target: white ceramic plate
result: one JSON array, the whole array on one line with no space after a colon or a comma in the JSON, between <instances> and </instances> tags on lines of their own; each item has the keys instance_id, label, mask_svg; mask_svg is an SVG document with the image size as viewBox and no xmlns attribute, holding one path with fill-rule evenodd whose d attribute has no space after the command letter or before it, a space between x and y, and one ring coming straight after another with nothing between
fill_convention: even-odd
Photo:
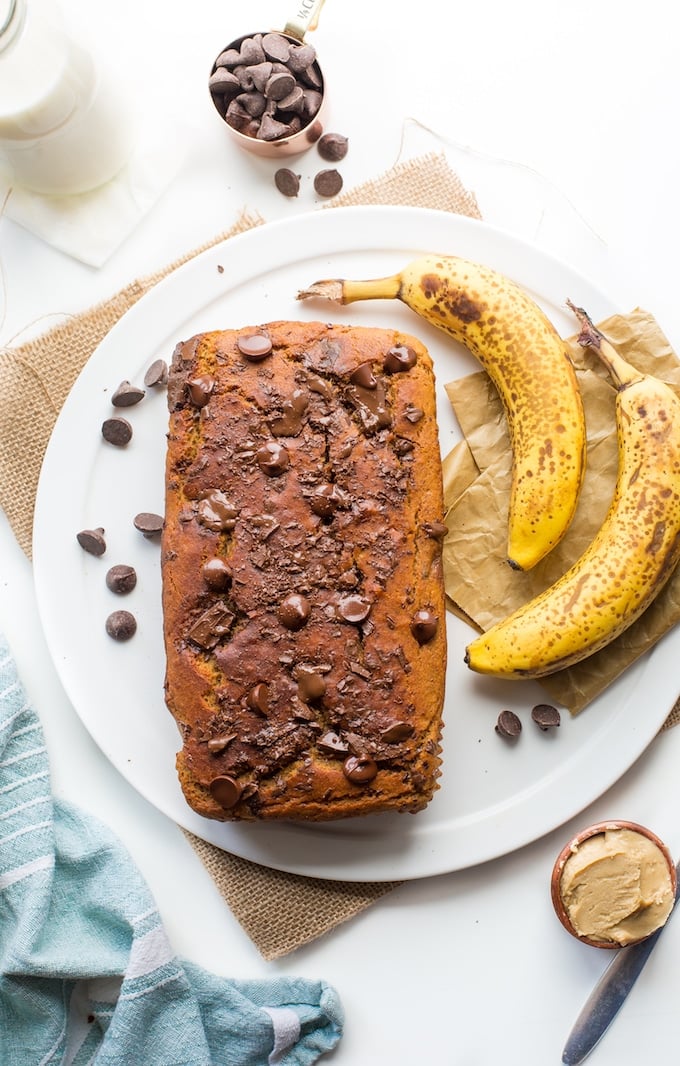
<instances>
[{"instance_id":1,"label":"white ceramic plate","mask_svg":"<svg viewBox=\"0 0 680 1066\"><path fill-rule=\"evenodd\" d=\"M598 318L617 311L612 300L566 266L501 231L455 215L417 209L361 207L327 210L259 227L203 253L156 286L111 331L82 372L61 413L44 460L35 514L34 561L40 612L50 650L65 689L89 732L121 774L155 806L199 837L250 860L295 873L348 880L410 879L469 867L515 849L556 828L598 797L628 769L656 734L677 695L676 665L680 632L672 633L575 720L564 714L561 729L546 733L526 727L517 746L506 745L493 731L498 712L506 706L523 715L546 696L532 683L502 682L472 674L463 664L463 648L472 633L460 620L448 617L449 657L441 786L427 810L416 815L384 815L317 826L300 824L223 824L198 817L186 805L173 770L179 735L163 701L164 658L161 627L159 546L133 529L132 518L140 511L163 512L166 391L150 390L141 404L126 411L135 435L125 450L102 442L100 424L111 412L110 395L123 378L139 384L154 358L170 359L175 343L203 330L246 326L276 319L323 319L369 325L395 325L417 334L430 347L437 373L441 448L445 454L461 436L442 387L446 381L479 368L471 356L397 302L368 302L345 307L295 300L298 290L321 277L368 277L392 274L419 252L440 251L474 258L504 272L529 289L565 336L575 326L563 309L568 297ZM139 631L129 643L116 643L105 634L104 622L109 612L123 605L136 614ZM122 561L136 567L139 585L124 603L104 586L107 568ZM77 530L100 526L106 530L107 553L98 559L83 552L75 540Z\"/></svg>"}]
</instances>

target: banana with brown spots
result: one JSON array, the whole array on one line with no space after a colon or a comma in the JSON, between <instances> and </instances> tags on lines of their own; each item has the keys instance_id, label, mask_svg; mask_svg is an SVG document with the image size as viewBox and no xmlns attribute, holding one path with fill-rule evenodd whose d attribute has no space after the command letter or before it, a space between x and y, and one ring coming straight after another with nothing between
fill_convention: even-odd
<instances>
[{"instance_id":1,"label":"banana with brown spots","mask_svg":"<svg viewBox=\"0 0 680 1066\"><path fill-rule=\"evenodd\" d=\"M593 324L586 312L570 304L583 326L578 342L597 351L617 388L616 417L619 465L614 495L604 522L592 543L576 563L549 588L477 638L466 649L465 660L470 668L478 672L509 678L537 678L579 662L610 643L643 613L671 577L680 559L680 400L669 386L652 376L643 374L626 362Z\"/></svg>"},{"instance_id":2,"label":"banana with brown spots","mask_svg":"<svg viewBox=\"0 0 680 1066\"><path fill-rule=\"evenodd\" d=\"M399 299L424 318L463 344L478 360L494 382L506 412L513 455L513 466L508 521L508 560L515 569L530 569L560 541L573 518L584 474L586 437L581 396L567 346L533 298L507 277L483 265L457 257L430 255L412 261L398 275L369 281L329 280L316 282L298 294L298 298L321 297L344 303L369 299Z\"/></svg>"}]
</instances>

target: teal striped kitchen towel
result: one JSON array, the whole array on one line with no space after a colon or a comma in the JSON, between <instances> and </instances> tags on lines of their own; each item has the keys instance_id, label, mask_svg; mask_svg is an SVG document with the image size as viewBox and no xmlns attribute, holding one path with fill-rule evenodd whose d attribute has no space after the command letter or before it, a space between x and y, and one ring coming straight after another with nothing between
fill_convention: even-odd
<instances>
[{"instance_id":1,"label":"teal striped kitchen towel","mask_svg":"<svg viewBox=\"0 0 680 1066\"><path fill-rule=\"evenodd\" d=\"M0 1066L86 1066L309 1066L337 1044L343 1031L343 1011L337 992L327 982L284 977L261 980L239 980L217 976L175 955L145 881L114 833L87 813L51 796L48 755L39 718L28 701L7 642L0 633Z\"/></svg>"}]
</instances>

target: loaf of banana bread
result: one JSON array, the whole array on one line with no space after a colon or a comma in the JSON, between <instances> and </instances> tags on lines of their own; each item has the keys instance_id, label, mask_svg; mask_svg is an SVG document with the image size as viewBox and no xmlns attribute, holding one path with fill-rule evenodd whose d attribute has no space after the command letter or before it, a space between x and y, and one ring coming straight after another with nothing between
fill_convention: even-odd
<instances>
[{"instance_id":1,"label":"loaf of banana bread","mask_svg":"<svg viewBox=\"0 0 680 1066\"><path fill-rule=\"evenodd\" d=\"M415 338L395 330L281 320L254 327L203 333L175 346L168 383L169 423L166 464L166 504L161 553L167 704L182 734L176 769L187 802L199 814L212 819L328 820L387 811L418 811L426 806L438 784L446 654L445 605L441 553L444 532L442 486L432 363L426 348Z\"/></svg>"}]
</instances>

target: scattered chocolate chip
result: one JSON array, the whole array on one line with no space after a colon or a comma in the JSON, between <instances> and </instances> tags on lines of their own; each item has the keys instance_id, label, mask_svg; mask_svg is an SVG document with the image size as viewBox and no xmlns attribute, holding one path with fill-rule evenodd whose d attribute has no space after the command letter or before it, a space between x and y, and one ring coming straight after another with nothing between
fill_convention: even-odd
<instances>
[{"instance_id":1,"label":"scattered chocolate chip","mask_svg":"<svg viewBox=\"0 0 680 1066\"><path fill-rule=\"evenodd\" d=\"M413 636L420 645L430 642L436 635L439 621L437 616L428 609L421 609L416 612L412 619L410 628Z\"/></svg>"},{"instance_id":2,"label":"scattered chocolate chip","mask_svg":"<svg viewBox=\"0 0 680 1066\"><path fill-rule=\"evenodd\" d=\"M197 521L212 532L224 532L234 530L240 511L221 490L213 490L199 501L197 511Z\"/></svg>"},{"instance_id":3,"label":"scattered chocolate chip","mask_svg":"<svg viewBox=\"0 0 680 1066\"><path fill-rule=\"evenodd\" d=\"M256 783L251 781L245 783L242 789L241 796L242 801L250 800L259 795L259 789Z\"/></svg>"},{"instance_id":4,"label":"scattered chocolate chip","mask_svg":"<svg viewBox=\"0 0 680 1066\"><path fill-rule=\"evenodd\" d=\"M203 579L207 586L214 591L224 591L230 586L232 575L231 570L223 560L215 557L207 560L203 565L202 570Z\"/></svg>"},{"instance_id":5,"label":"scattered chocolate chip","mask_svg":"<svg viewBox=\"0 0 680 1066\"><path fill-rule=\"evenodd\" d=\"M322 675L312 671L301 671L298 680L298 696L304 702L314 702L322 698L326 691L326 682Z\"/></svg>"},{"instance_id":6,"label":"scattered chocolate chip","mask_svg":"<svg viewBox=\"0 0 680 1066\"><path fill-rule=\"evenodd\" d=\"M164 521L164 517L156 513L146 512L141 512L134 516L133 523L135 528L147 538L151 538L157 536L162 532Z\"/></svg>"},{"instance_id":7,"label":"scattered chocolate chip","mask_svg":"<svg viewBox=\"0 0 680 1066\"><path fill-rule=\"evenodd\" d=\"M303 389L295 389L291 398L283 402L281 415L273 419L270 424L271 431L274 436L297 436L303 428L303 416L309 403L309 393Z\"/></svg>"},{"instance_id":8,"label":"scattered chocolate chip","mask_svg":"<svg viewBox=\"0 0 680 1066\"><path fill-rule=\"evenodd\" d=\"M94 529L86 529L81 531L76 534L76 538L81 547L88 553L96 556L100 556L104 554L106 550L105 530L101 527Z\"/></svg>"},{"instance_id":9,"label":"scattered chocolate chip","mask_svg":"<svg viewBox=\"0 0 680 1066\"><path fill-rule=\"evenodd\" d=\"M408 405L405 411L405 418L412 424L417 424L424 416L424 411L420 408L413 405Z\"/></svg>"},{"instance_id":10,"label":"scattered chocolate chip","mask_svg":"<svg viewBox=\"0 0 680 1066\"><path fill-rule=\"evenodd\" d=\"M117 641L126 641L132 638L136 632L137 628L137 623L133 614L124 610L118 610L111 613L106 620L105 626L107 634Z\"/></svg>"},{"instance_id":11,"label":"scattered chocolate chip","mask_svg":"<svg viewBox=\"0 0 680 1066\"><path fill-rule=\"evenodd\" d=\"M394 442L394 449L396 454L401 457L406 455L413 451L415 446L414 442L406 438L396 438Z\"/></svg>"},{"instance_id":12,"label":"scattered chocolate chip","mask_svg":"<svg viewBox=\"0 0 680 1066\"><path fill-rule=\"evenodd\" d=\"M364 597L357 595L351 595L342 598L339 602L337 608L337 614L342 620L352 624L359 624L367 619L371 609L371 603Z\"/></svg>"},{"instance_id":13,"label":"scattered chocolate chip","mask_svg":"<svg viewBox=\"0 0 680 1066\"><path fill-rule=\"evenodd\" d=\"M377 385L377 380L374 374L371 362L367 362L359 365L350 376L350 381L355 385L368 389L375 389Z\"/></svg>"},{"instance_id":14,"label":"scattered chocolate chip","mask_svg":"<svg viewBox=\"0 0 680 1066\"><path fill-rule=\"evenodd\" d=\"M312 710L303 704L291 708L292 717L296 721L300 721L310 723L312 723L314 719L314 714ZM316 724L314 727L317 732L319 728Z\"/></svg>"},{"instance_id":15,"label":"scattered chocolate chip","mask_svg":"<svg viewBox=\"0 0 680 1066\"><path fill-rule=\"evenodd\" d=\"M303 627L308 620L311 612L311 606L307 598L300 594L296 593L290 593L280 604L277 612L279 620L287 629L295 631Z\"/></svg>"},{"instance_id":16,"label":"scattered chocolate chip","mask_svg":"<svg viewBox=\"0 0 680 1066\"><path fill-rule=\"evenodd\" d=\"M310 499L310 506L313 512L320 517L327 518L331 518L342 502L342 494L335 484L331 483L325 483L316 487Z\"/></svg>"},{"instance_id":17,"label":"scattered chocolate chip","mask_svg":"<svg viewBox=\"0 0 680 1066\"><path fill-rule=\"evenodd\" d=\"M354 407L364 433L370 435L390 426L392 422L392 417L384 384L376 380L376 385L372 389L352 384L347 388L347 397Z\"/></svg>"},{"instance_id":18,"label":"scattered chocolate chip","mask_svg":"<svg viewBox=\"0 0 680 1066\"><path fill-rule=\"evenodd\" d=\"M521 721L516 713L506 709L500 712L495 726L495 730L499 735L509 739L515 739L520 735L522 728Z\"/></svg>"},{"instance_id":19,"label":"scattered chocolate chip","mask_svg":"<svg viewBox=\"0 0 680 1066\"><path fill-rule=\"evenodd\" d=\"M396 719L381 732L381 740L386 743L397 743L409 738L414 733L414 728L412 724Z\"/></svg>"},{"instance_id":20,"label":"scattered chocolate chip","mask_svg":"<svg viewBox=\"0 0 680 1066\"><path fill-rule=\"evenodd\" d=\"M102 425L101 430L102 435L105 440L112 445L122 447L128 444L133 435L132 425L124 418L120 416L115 416L105 420Z\"/></svg>"},{"instance_id":21,"label":"scattered chocolate chip","mask_svg":"<svg viewBox=\"0 0 680 1066\"><path fill-rule=\"evenodd\" d=\"M240 352L248 359L252 361L258 361L268 356L272 351L273 346L270 338L263 334L250 334L245 336L240 336L237 340L237 346Z\"/></svg>"},{"instance_id":22,"label":"scattered chocolate chip","mask_svg":"<svg viewBox=\"0 0 680 1066\"><path fill-rule=\"evenodd\" d=\"M559 710L552 705L544 704L539 704L534 706L531 712L532 720L544 731L559 726L561 722L561 718Z\"/></svg>"},{"instance_id":23,"label":"scattered chocolate chip","mask_svg":"<svg viewBox=\"0 0 680 1066\"><path fill-rule=\"evenodd\" d=\"M336 162L340 161L346 156L348 149L348 138L340 134L334 133L327 133L322 136L317 143L318 152L325 161Z\"/></svg>"},{"instance_id":24,"label":"scattered chocolate chip","mask_svg":"<svg viewBox=\"0 0 680 1066\"><path fill-rule=\"evenodd\" d=\"M145 390L131 384L128 380L123 380L114 392L111 398L112 404L117 407L126 407L135 405L141 401L145 395Z\"/></svg>"},{"instance_id":25,"label":"scattered chocolate chip","mask_svg":"<svg viewBox=\"0 0 680 1066\"><path fill-rule=\"evenodd\" d=\"M280 528L280 524L272 514L263 514L248 516L244 523L251 533L263 541L266 541L275 532Z\"/></svg>"},{"instance_id":26,"label":"scattered chocolate chip","mask_svg":"<svg viewBox=\"0 0 680 1066\"><path fill-rule=\"evenodd\" d=\"M221 639L229 634L234 618L233 614L223 602L217 602L203 612L194 623L189 631L188 636L191 641L204 650L210 650L217 646Z\"/></svg>"},{"instance_id":27,"label":"scattered chocolate chip","mask_svg":"<svg viewBox=\"0 0 680 1066\"><path fill-rule=\"evenodd\" d=\"M343 179L341 174L335 169L325 169L320 171L315 175L313 184L316 192L319 196L330 198L336 196L341 190L343 186Z\"/></svg>"},{"instance_id":28,"label":"scattered chocolate chip","mask_svg":"<svg viewBox=\"0 0 680 1066\"><path fill-rule=\"evenodd\" d=\"M349 745L335 731L330 731L321 736L317 741L317 747L322 753L333 756L344 756L348 754L349 750Z\"/></svg>"},{"instance_id":29,"label":"scattered chocolate chip","mask_svg":"<svg viewBox=\"0 0 680 1066\"><path fill-rule=\"evenodd\" d=\"M291 169L283 167L277 170L274 175L274 179L276 187L283 195L290 197L298 197L300 186L300 175L295 174Z\"/></svg>"},{"instance_id":30,"label":"scattered chocolate chip","mask_svg":"<svg viewBox=\"0 0 680 1066\"><path fill-rule=\"evenodd\" d=\"M223 775L212 780L209 785L209 790L212 796L223 809L228 810L234 807L239 801L241 797L241 788L235 779L227 775Z\"/></svg>"},{"instance_id":31,"label":"scattered chocolate chip","mask_svg":"<svg viewBox=\"0 0 680 1066\"><path fill-rule=\"evenodd\" d=\"M448 526L442 521L427 522L422 527L426 535L436 540L442 540L448 534Z\"/></svg>"},{"instance_id":32,"label":"scattered chocolate chip","mask_svg":"<svg viewBox=\"0 0 680 1066\"><path fill-rule=\"evenodd\" d=\"M106 584L110 591L119 594L126 594L130 592L135 588L137 581L137 575L135 570L132 566L124 564L118 564L111 567L106 574Z\"/></svg>"},{"instance_id":33,"label":"scattered chocolate chip","mask_svg":"<svg viewBox=\"0 0 680 1066\"><path fill-rule=\"evenodd\" d=\"M371 757L364 755L351 755L343 762L343 772L346 778L353 783L362 784L368 783L375 778L378 768L376 763Z\"/></svg>"},{"instance_id":34,"label":"scattered chocolate chip","mask_svg":"<svg viewBox=\"0 0 680 1066\"><path fill-rule=\"evenodd\" d=\"M282 474L289 467L290 461L289 455L287 449L281 444L276 441L269 441L257 448L256 457L258 465L263 472L270 476L276 476Z\"/></svg>"},{"instance_id":35,"label":"scattered chocolate chip","mask_svg":"<svg viewBox=\"0 0 680 1066\"><path fill-rule=\"evenodd\" d=\"M348 664L351 672L368 681L371 677L371 671L355 660L351 660Z\"/></svg>"},{"instance_id":36,"label":"scattered chocolate chip","mask_svg":"<svg viewBox=\"0 0 680 1066\"><path fill-rule=\"evenodd\" d=\"M269 710L269 693L268 686L264 683L260 682L253 687L248 693L246 700L247 706L261 716L266 717Z\"/></svg>"},{"instance_id":37,"label":"scattered chocolate chip","mask_svg":"<svg viewBox=\"0 0 680 1066\"><path fill-rule=\"evenodd\" d=\"M229 733L227 734L222 734L210 739L207 743L208 750L211 754L218 755L222 753L236 738L237 734L233 733Z\"/></svg>"},{"instance_id":38,"label":"scattered chocolate chip","mask_svg":"<svg viewBox=\"0 0 680 1066\"><path fill-rule=\"evenodd\" d=\"M384 368L387 373L396 373L410 370L415 365L417 358L416 353L413 348L405 345L399 345L392 348L386 353L384 361Z\"/></svg>"},{"instance_id":39,"label":"scattered chocolate chip","mask_svg":"<svg viewBox=\"0 0 680 1066\"><path fill-rule=\"evenodd\" d=\"M215 387L215 380L211 377L207 375L200 375L187 381L187 390L189 398L192 404L199 409L204 407L208 404Z\"/></svg>"},{"instance_id":40,"label":"scattered chocolate chip","mask_svg":"<svg viewBox=\"0 0 680 1066\"><path fill-rule=\"evenodd\" d=\"M144 376L144 385L150 388L163 386L167 384L168 378L168 367L167 362L163 359L156 359L148 368Z\"/></svg>"}]
</instances>

